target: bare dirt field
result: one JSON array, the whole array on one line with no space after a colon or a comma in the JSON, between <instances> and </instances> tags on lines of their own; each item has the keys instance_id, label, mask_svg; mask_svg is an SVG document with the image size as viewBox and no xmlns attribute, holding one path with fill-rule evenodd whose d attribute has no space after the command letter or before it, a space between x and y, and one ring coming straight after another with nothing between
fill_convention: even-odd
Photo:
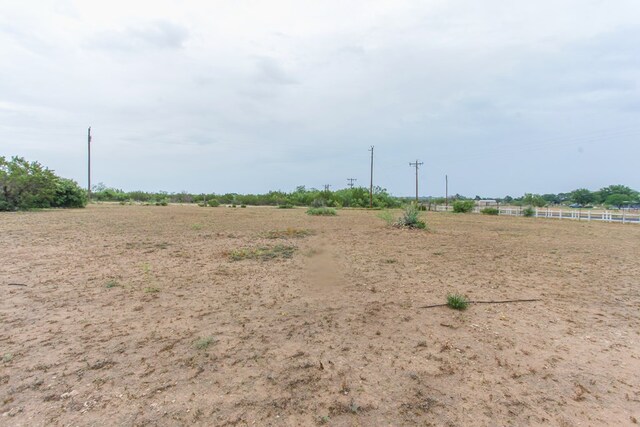
<instances>
[{"instance_id":1,"label":"bare dirt field","mask_svg":"<svg viewBox=\"0 0 640 427\"><path fill-rule=\"evenodd\" d=\"M429 232L390 228L372 211L340 210L337 217L309 217L304 209L164 207L94 205L82 210L0 213L0 426L77 425L204 425L342 426L461 425L634 425L640 418L640 226L540 219L428 213ZM472 305L462 313L446 307L420 308L425 305L443 303L448 293L457 291L476 301L539 297L539 302Z\"/></svg>"}]
</instances>

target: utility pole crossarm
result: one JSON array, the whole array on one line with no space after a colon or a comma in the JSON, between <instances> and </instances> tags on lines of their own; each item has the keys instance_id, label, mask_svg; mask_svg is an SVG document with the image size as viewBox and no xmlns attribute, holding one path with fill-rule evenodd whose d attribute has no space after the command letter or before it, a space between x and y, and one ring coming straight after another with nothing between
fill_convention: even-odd
<instances>
[{"instance_id":1,"label":"utility pole crossarm","mask_svg":"<svg viewBox=\"0 0 640 427\"><path fill-rule=\"evenodd\" d=\"M347 181L349 181L349 184L348 184L351 189L353 189L354 185L354 181L358 181L357 180L356 178L347 178Z\"/></svg>"}]
</instances>

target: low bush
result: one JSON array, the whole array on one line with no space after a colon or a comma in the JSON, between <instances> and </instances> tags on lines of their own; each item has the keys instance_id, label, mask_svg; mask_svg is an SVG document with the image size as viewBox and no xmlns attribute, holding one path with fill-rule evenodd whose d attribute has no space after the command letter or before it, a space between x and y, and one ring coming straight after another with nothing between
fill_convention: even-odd
<instances>
[{"instance_id":1,"label":"low bush","mask_svg":"<svg viewBox=\"0 0 640 427\"><path fill-rule=\"evenodd\" d=\"M308 209L306 213L309 215L320 216L333 216L337 215L337 211L333 208L325 207L312 207Z\"/></svg>"},{"instance_id":2,"label":"low bush","mask_svg":"<svg viewBox=\"0 0 640 427\"><path fill-rule=\"evenodd\" d=\"M535 210L533 207L529 206L522 210L522 215L526 217L533 217L535 214Z\"/></svg>"},{"instance_id":3,"label":"low bush","mask_svg":"<svg viewBox=\"0 0 640 427\"><path fill-rule=\"evenodd\" d=\"M499 213L499 212L498 208L488 207L481 210L481 213L485 215L498 215Z\"/></svg>"},{"instance_id":4,"label":"low bush","mask_svg":"<svg viewBox=\"0 0 640 427\"><path fill-rule=\"evenodd\" d=\"M207 201L207 205L210 207L218 207L220 204L218 200L216 199L211 199Z\"/></svg>"},{"instance_id":5,"label":"low bush","mask_svg":"<svg viewBox=\"0 0 640 427\"><path fill-rule=\"evenodd\" d=\"M278 205L278 208L281 209L292 209L295 207L291 204L287 203L283 204Z\"/></svg>"},{"instance_id":6,"label":"low bush","mask_svg":"<svg viewBox=\"0 0 640 427\"><path fill-rule=\"evenodd\" d=\"M419 206L413 203L404 208L403 214L394 225L398 227L414 228L421 229L426 229L426 223L419 218L420 209Z\"/></svg>"},{"instance_id":7,"label":"low bush","mask_svg":"<svg viewBox=\"0 0 640 427\"><path fill-rule=\"evenodd\" d=\"M458 213L468 213L472 211L475 206L475 202L472 200L457 200L453 202L453 212Z\"/></svg>"}]
</instances>

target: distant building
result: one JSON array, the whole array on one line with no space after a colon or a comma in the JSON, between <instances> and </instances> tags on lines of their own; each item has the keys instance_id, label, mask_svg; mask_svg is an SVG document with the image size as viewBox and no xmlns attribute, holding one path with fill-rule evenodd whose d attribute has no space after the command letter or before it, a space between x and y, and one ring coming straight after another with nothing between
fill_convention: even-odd
<instances>
[{"instance_id":1,"label":"distant building","mask_svg":"<svg viewBox=\"0 0 640 427\"><path fill-rule=\"evenodd\" d=\"M498 204L498 202L496 200L492 199L485 199L483 200L477 200L476 202L476 206L482 207L491 206L497 206Z\"/></svg>"}]
</instances>

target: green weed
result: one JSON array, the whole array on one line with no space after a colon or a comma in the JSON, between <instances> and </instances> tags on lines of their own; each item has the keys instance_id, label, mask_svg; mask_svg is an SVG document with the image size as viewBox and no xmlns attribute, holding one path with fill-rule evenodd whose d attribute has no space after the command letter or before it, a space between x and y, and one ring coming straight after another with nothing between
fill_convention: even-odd
<instances>
[{"instance_id":1,"label":"green weed","mask_svg":"<svg viewBox=\"0 0 640 427\"><path fill-rule=\"evenodd\" d=\"M404 210L403 214L394 225L400 227L422 229L426 229L426 223L419 218L420 212L418 206L413 203L406 206Z\"/></svg>"},{"instance_id":2,"label":"green weed","mask_svg":"<svg viewBox=\"0 0 640 427\"><path fill-rule=\"evenodd\" d=\"M393 225L395 220L393 215L391 211L387 210L386 210L379 212L377 215L377 217L383 220L388 226L392 226Z\"/></svg>"},{"instance_id":3,"label":"green weed","mask_svg":"<svg viewBox=\"0 0 640 427\"><path fill-rule=\"evenodd\" d=\"M105 286L107 288L113 288L118 286L117 280L113 279L107 282Z\"/></svg>"},{"instance_id":4,"label":"green weed","mask_svg":"<svg viewBox=\"0 0 640 427\"><path fill-rule=\"evenodd\" d=\"M202 337L195 341L194 345L197 349L202 350L207 349L213 342L214 344L214 338L210 336L208 337Z\"/></svg>"},{"instance_id":5,"label":"green weed","mask_svg":"<svg viewBox=\"0 0 640 427\"><path fill-rule=\"evenodd\" d=\"M469 301L463 295L457 294L448 294L447 297L447 306L453 309L459 310L463 310L468 307Z\"/></svg>"}]
</instances>

